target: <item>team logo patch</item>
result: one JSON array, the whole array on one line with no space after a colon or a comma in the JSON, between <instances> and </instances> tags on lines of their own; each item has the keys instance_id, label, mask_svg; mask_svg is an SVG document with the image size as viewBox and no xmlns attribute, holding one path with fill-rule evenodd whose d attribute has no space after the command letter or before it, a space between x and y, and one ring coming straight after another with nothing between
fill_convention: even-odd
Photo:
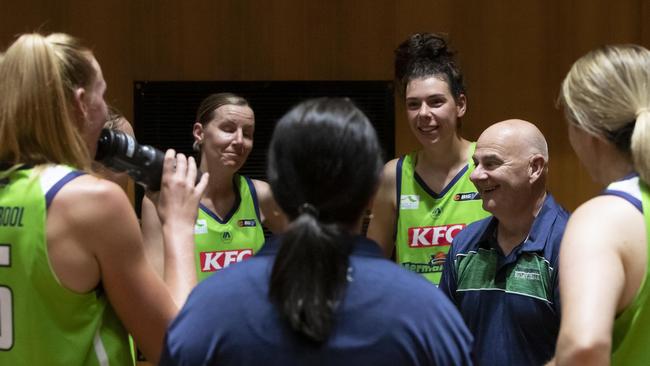
<instances>
[{"instance_id":1,"label":"team logo patch","mask_svg":"<svg viewBox=\"0 0 650 366\"><path fill-rule=\"evenodd\" d=\"M514 278L526 280L539 281L541 280L541 274L537 271L533 270L531 271L519 270L515 270L514 273Z\"/></svg>"},{"instance_id":2,"label":"team logo patch","mask_svg":"<svg viewBox=\"0 0 650 366\"><path fill-rule=\"evenodd\" d=\"M438 207L437 207L432 210L431 214L434 219L437 219L442 213L442 208Z\"/></svg>"},{"instance_id":3,"label":"team logo patch","mask_svg":"<svg viewBox=\"0 0 650 366\"><path fill-rule=\"evenodd\" d=\"M422 274L431 273L438 273L443 271L445 261L446 257L446 253L439 251L431 255L428 263L406 262L400 264L406 269L418 273Z\"/></svg>"},{"instance_id":4,"label":"team logo patch","mask_svg":"<svg viewBox=\"0 0 650 366\"><path fill-rule=\"evenodd\" d=\"M251 249L243 249L241 250L213 251L211 252L200 252L200 264L202 272L213 272L225 268L234 263L240 262L252 256L254 251Z\"/></svg>"},{"instance_id":5,"label":"team logo patch","mask_svg":"<svg viewBox=\"0 0 650 366\"><path fill-rule=\"evenodd\" d=\"M466 193L459 193L454 196L454 201L465 201L476 200L481 199L480 194L477 192L468 192Z\"/></svg>"},{"instance_id":6,"label":"team logo patch","mask_svg":"<svg viewBox=\"0 0 650 366\"><path fill-rule=\"evenodd\" d=\"M229 231L224 231L222 234L222 240L225 242L223 243L228 243L232 242L233 236Z\"/></svg>"},{"instance_id":7,"label":"team logo patch","mask_svg":"<svg viewBox=\"0 0 650 366\"><path fill-rule=\"evenodd\" d=\"M465 226L465 224L453 224L451 225L416 227L412 227L408 229L408 245L412 248L422 248L438 246L446 246L450 245L453 239Z\"/></svg>"},{"instance_id":8,"label":"team logo patch","mask_svg":"<svg viewBox=\"0 0 650 366\"><path fill-rule=\"evenodd\" d=\"M400 198L400 209L406 209L404 210L414 209L418 209L419 207L419 196L417 195L401 195Z\"/></svg>"},{"instance_id":9,"label":"team logo patch","mask_svg":"<svg viewBox=\"0 0 650 366\"><path fill-rule=\"evenodd\" d=\"M195 224L194 231L195 234L207 234L208 230L207 224L206 220L202 219L198 219Z\"/></svg>"},{"instance_id":10,"label":"team logo patch","mask_svg":"<svg viewBox=\"0 0 650 366\"><path fill-rule=\"evenodd\" d=\"M243 219L238 221L238 226L241 227L255 227L256 225L256 220L254 219Z\"/></svg>"}]
</instances>

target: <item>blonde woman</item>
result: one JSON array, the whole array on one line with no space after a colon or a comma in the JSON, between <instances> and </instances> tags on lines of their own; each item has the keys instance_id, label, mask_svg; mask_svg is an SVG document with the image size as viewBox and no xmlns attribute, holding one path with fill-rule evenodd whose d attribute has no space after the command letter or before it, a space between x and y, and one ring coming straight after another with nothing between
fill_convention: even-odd
<instances>
[{"instance_id":1,"label":"blonde woman","mask_svg":"<svg viewBox=\"0 0 650 366\"><path fill-rule=\"evenodd\" d=\"M562 84L560 100L567 118L569 139L574 150L595 181L607 187L600 196L591 199L579 207L571 217L563 239L560 262L562 310L562 320L556 354L557 363L563 365L608 365L631 365L646 364L650 358L650 305L649 301L650 287L648 252L650 241L650 197L647 184L650 180L650 51L640 46L632 45L604 46L592 51L575 62Z\"/></svg>"},{"instance_id":2,"label":"blonde woman","mask_svg":"<svg viewBox=\"0 0 650 366\"><path fill-rule=\"evenodd\" d=\"M218 93L207 96L199 105L193 127L194 149L199 154L201 171L210 173L210 179L205 193L200 202L194 236L196 269L197 279L201 281L224 268L249 258L260 250L265 240L262 224L275 233L283 231L287 224L287 219L275 202L268 183L248 178L238 172L246 161L253 147L255 123L255 116L253 110L245 98L231 93ZM148 257L161 272L164 265L160 225L151 203L144 199L143 204L142 226Z\"/></svg>"},{"instance_id":3,"label":"blonde woman","mask_svg":"<svg viewBox=\"0 0 650 366\"><path fill-rule=\"evenodd\" d=\"M207 177L195 188L196 165L192 160L168 150L165 160L162 189L158 207L165 235L166 275L163 283L145 260L138 222L126 196L117 185L89 174L98 136L107 118L107 109L104 97L106 86L100 66L90 50L68 35L55 33L46 37L36 34L26 34L17 39L6 51L0 69L0 365L76 365L133 364L127 333L131 333L146 356L155 363L158 359L166 326L176 313L196 281L192 274L191 240L193 221L199 198L207 182Z\"/></svg>"}]
</instances>

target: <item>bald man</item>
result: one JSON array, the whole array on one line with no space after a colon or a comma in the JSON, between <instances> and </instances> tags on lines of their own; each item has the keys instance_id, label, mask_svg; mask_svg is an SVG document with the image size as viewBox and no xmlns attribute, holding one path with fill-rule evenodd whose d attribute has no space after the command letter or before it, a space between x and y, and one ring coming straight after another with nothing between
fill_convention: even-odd
<instances>
[{"instance_id":1,"label":"bald man","mask_svg":"<svg viewBox=\"0 0 650 366\"><path fill-rule=\"evenodd\" d=\"M455 237L444 267L440 287L456 305L475 338L474 352L478 365L541 365L553 357L560 321L560 310L557 268L560 243L569 215L546 190L548 150L544 137L534 124L520 120L508 120L491 125L479 137L473 159L476 167L470 178L481 195L483 208L493 215L469 225Z\"/></svg>"}]
</instances>

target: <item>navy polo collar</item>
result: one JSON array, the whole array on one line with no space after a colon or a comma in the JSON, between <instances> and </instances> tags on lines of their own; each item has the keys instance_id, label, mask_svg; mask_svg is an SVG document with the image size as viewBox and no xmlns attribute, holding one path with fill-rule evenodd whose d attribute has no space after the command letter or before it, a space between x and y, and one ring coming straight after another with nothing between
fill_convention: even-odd
<instances>
[{"instance_id":1,"label":"navy polo collar","mask_svg":"<svg viewBox=\"0 0 650 366\"><path fill-rule=\"evenodd\" d=\"M540 211L534 221L528 236L524 242L516 250L517 253L526 252L538 252L544 250L546 243L546 233L550 231L557 216L557 206L556 202L551 194L547 192L544 202ZM480 240L480 247L488 249L499 247L496 238L496 229L499 221L493 215L489 223Z\"/></svg>"}]
</instances>

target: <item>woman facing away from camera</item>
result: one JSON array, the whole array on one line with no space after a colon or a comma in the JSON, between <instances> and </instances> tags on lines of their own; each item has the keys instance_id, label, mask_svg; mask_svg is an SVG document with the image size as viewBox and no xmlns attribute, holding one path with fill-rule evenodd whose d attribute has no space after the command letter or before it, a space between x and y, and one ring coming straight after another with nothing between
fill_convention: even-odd
<instances>
[{"instance_id":1,"label":"woman facing away from camera","mask_svg":"<svg viewBox=\"0 0 650 366\"><path fill-rule=\"evenodd\" d=\"M560 100L567 118L569 139L575 152L594 180L607 187L601 194L581 205L571 216L563 239L560 261L560 284L562 303L562 318L556 354L557 365L636 365L647 364L650 359L650 286L648 252L650 241L650 195L647 184L650 180L650 51L638 45L603 46L592 51L575 62L562 84Z\"/></svg>"},{"instance_id":2,"label":"woman facing away from camera","mask_svg":"<svg viewBox=\"0 0 650 366\"><path fill-rule=\"evenodd\" d=\"M232 264L247 259L259 251L265 241L262 223L274 233L282 232L287 223L286 218L277 205L266 182L251 179L237 173L244 164L252 150L255 125L254 113L247 100L240 96L230 93L209 94L199 105L193 129L194 143L193 148L200 156L200 170L211 173L206 191L201 199L195 230L195 251L196 271L199 281ZM147 249L147 254L157 268L162 269L164 261L159 220L151 203L145 200L143 204L143 233Z\"/></svg>"},{"instance_id":3,"label":"woman facing away from camera","mask_svg":"<svg viewBox=\"0 0 650 366\"><path fill-rule=\"evenodd\" d=\"M207 176L195 187L196 166L193 161L180 155L175 158L172 149L165 156L162 190L157 204L165 233L166 276L163 283L146 261L137 219L125 194L117 185L89 174L99 134L107 116L104 94L106 87L100 67L92 53L75 39L65 34L26 34L17 39L6 51L0 69L0 365L80 365L133 364L127 331L131 333L147 357L156 362L159 356L165 330L195 283L191 243L193 220L201 193L207 184Z\"/></svg>"},{"instance_id":4,"label":"woman facing away from camera","mask_svg":"<svg viewBox=\"0 0 650 366\"><path fill-rule=\"evenodd\" d=\"M287 232L269 241L255 257L219 272L198 285L179 316L168 330L166 348L161 357L162 365L353 365L471 365L470 351L472 338L455 308L442 293L424 279L386 260L377 244L359 235L360 223L378 184L381 167L381 151L374 129L363 113L348 100L323 98L303 102L292 109L279 121L273 134L269 154L268 177L273 194L290 220ZM419 308L418 312L401 311L402 308Z\"/></svg>"},{"instance_id":5,"label":"woman facing away from camera","mask_svg":"<svg viewBox=\"0 0 650 366\"><path fill-rule=\"evenodd\" d=\"M468 224L488 216L483 209L479 194L469 178L473 169L472 156L476 145L460 136L461 119L467 110L467 99L462 74L444 38L438 35L429 33L419 33L411 36L395 49L395 78L400 92L404 97L409 127L421 146L418 150L388 162L384 167L382 180L374 204L367 235L380 244L386 256L390 257L395 249L397 263L410 270L423 275L434 284L439 284L446 256L453 237Z\"/></svg>"}]
</instances>

